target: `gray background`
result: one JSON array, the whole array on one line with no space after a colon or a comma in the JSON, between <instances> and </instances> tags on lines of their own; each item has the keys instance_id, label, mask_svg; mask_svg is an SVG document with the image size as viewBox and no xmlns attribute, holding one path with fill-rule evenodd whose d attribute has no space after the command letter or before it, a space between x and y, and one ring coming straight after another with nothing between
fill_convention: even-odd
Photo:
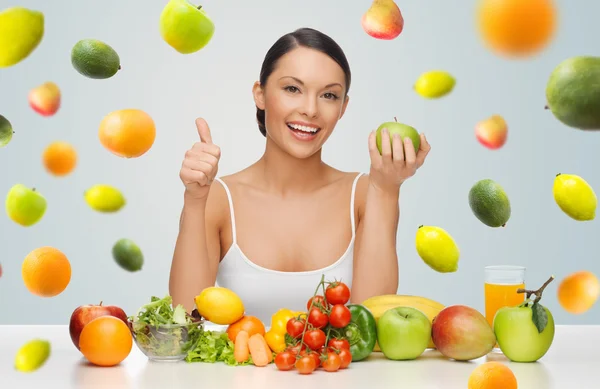
<instances>
[{"instance_id":1,"label":"gray background","mask_svg":"<svg viewBox=\"0 0 600 389\"><path fill-rule=\"evenodd\" d=\"M66 324L77 305L100 302L119 305L130 314L154 295L162 296L168 292L168 276L182 202L182 187L178 175L184 153L198 138L193 119L202 115L211 126L213 139L222 149L221 176L239 170L258 159L263 151L264 139L256 127L251 90L266 51L280 35L304 26L317 28L333 37L345 50L354 74L348 111L323 150L326 161L343 170L369 172L367 133L394 116L426 133L433 149L424 167L402 189L398 251L400 259L400 293L426 296L447 304L466 304L483 311L483 266L494 264L525 264L528 287L537 288L553 273L557 278L547 289L543 301L551 310L558 324L588 324L600 322L600 305L580 316L569 315L557 304L556 289L563 276L584 268L600 274L598 222L576 223L560 211L552 197L553 178L559 172L578 174L599 190L600 181L593 167L598 165L598 135L566 128L544 110L546 81L551 70L562 60L574 55L598 54L595 38L600 32L596 16L600 9L589 2L558 1L561 13L560 28L554 41L539 57L514 62L497 57L483 47L474 29L474 1L450 2L443 0L400 3L406 21L404 33L394 41L378 41L366 35L359 22L371 1L205 1L204 6L216 23L216 34L206 49L187 57L172 50L158 35L158 18L166 1L105 0L101 4L79 1L2 1L1 9L20 4L45 12L47 33L38 49L26 60L12 68L0 69L0 112L13 122L16 133L10 145L0 151L0 193L4 195L17 181L35 187L47 197L49 206L43 221L30 228L19 227L4 214L0 219L3 276L0 280L0 324ZM140 108L151 114L157 125L156 143L144 157L128 160L115 157L101 146L97 137L98 124L108 112L125 108ZM29 294L19 274L22 260L32 249L45 245L57 246L69 257L73 270L71 283L62 295L44 299ZM451 233L461 248L460 270L452 274L436 274L419 259L413 242L418 225L439 225ZM467 199L469 188L482 177L498 180L510 196L513 213L506 229L490 229L472 216ZM113 46L122 58L122 70L110 80L91 80L77 74L70 64L70 49L81 38L98 38ZM78 147L79 165L69 177L55 178L46 173L40 161L43 149L53 140L66 140ZM118 215L99 214L89 209L81 196L86 188L101 181L119 187L128 199L128 204ZM453 94L436 102L422 99L412 91L412 83L423 71L440 68L451 72L458 80ZM58 83L64 96L61 109L53 118L43 118L28 108L27 95L31 88L50 80ZM503 149L491 152L474 139L474 124L496 112L504 116L509 125L509 140ZM142 272L126 273L113 262L109 249L122 236L136 240L147 258Z\"/></svg>"}]
</instances>

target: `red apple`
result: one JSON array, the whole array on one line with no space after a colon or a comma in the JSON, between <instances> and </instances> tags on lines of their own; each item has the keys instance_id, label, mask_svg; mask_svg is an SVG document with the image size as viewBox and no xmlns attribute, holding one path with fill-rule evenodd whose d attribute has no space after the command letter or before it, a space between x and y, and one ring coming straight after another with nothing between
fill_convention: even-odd
<instances>
[{"instance_id":1,"label":"red apple","mask_svg":"<svg viewBox=\"0 0 600 389\"><path fill-rule=\"evenodd\" d=\"M361 19L361 25L364 31L370 36L377 39L386 40L391 40L397 37L402 32L404 25L404 20L401 12L396 3L392 0L373 0L371 6L363 15Z\"/></svg>"},{"instance_id":2,"label":"red apple","mask_svg":"<svg viewBox=\"0 0 600 389\"><path fill-rule=\"evenodd\" d=\"M127 316L123 309L117 306L111 305L103 306L101 301L100 304L96 305L90 304L77 307L73 312L70 319L69 332L74 345L79 349L79 340L80 334L84 327L86 325L92 320L98 317L108 315L116 317L122 320L127 325Z\"/></svg>"},{"instance_id":3,"label":"red apple","mask_svg":"<svg viewBox=\"0 0 600 389\"><path fill-rule=\"evenodd\" d=\"M475 134L478 141L484 146L490 149L497 149L501 147L505 144L507 137L507 124L501 115L493 115L492 116L477 123L475 129Z\"/></svg>"},{"instance_id":4,"label":"red apple","mask_svg":"<svg viewBox=\"0 0 600 389\"><path fill-rule=\"evenodd\" d=\"M462 305L453 305L445 308L436 315L432 322L432 340L438 351L443 355L449 358L460 361L465 361L479 358L487 354L492 350L496 343L496 338L492 328L484 316L478 311L470 307Z\"/></svg>"},{"instance_id":5,"label":"red apple","mask_svg":"<svg viewBox=\"0 0 600 389\"><path fill-rule=\"evenodd\" d=\"M54 82L47 82L32 89L28 96L29 103L32 109L43 116L53 116L58 110L61 103L61 95L59 87Z\"/></svg>"}]
</instances>

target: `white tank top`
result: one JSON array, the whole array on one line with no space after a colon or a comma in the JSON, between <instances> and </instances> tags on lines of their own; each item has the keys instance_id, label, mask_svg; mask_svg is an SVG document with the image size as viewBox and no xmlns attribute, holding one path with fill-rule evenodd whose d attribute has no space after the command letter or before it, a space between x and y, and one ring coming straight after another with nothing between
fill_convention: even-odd
<instances>
[{"instance_id":1,"label":"white tank top","mask_svg":"<svg viewBox=\"0 0 600 389\"><path fill-rule=\"evenodd\" d=\"M223 186L227 194L230 208L233 243L219 264L216 285L228 288L236 293L243 301L246 315L252 315L258 317L268 328L271 324L271 317L278 309L285 308L297 311L306 311L306 304L313 295L323 273L326 281L339 280L352 287L354 245L355 237L354 197L357 182L362 173L358 173L353 182L351 194L350 209L352 236L348 246L343 255L331 265L320 269L309 271L291 272L271 270L260 266L248 259L237 244L235 217L231 192L227 186L220 178L216 178Z\"/></svg>"}]
</instances>

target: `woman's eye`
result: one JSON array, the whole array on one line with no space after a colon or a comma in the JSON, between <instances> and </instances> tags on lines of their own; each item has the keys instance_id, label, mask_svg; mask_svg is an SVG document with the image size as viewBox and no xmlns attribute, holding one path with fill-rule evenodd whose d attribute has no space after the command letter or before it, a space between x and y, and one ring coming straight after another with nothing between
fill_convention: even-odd
<instances>
[{"instance_id":1,"label":"woman's eye","mask_svg":"<svg viewBox=\"0 0 600 389\"><path fill-rule=\"evenodd\" d=\"M324 95L326 97L324 98L336 100L339 97L335 94L333 93L329 93L329 92Z\"/></svg>"},{"instance_id":2,"label":"woman's eye","mask_svg":"<svg viewBox=\"0 0 600 389\"><path fill-rule=\"evenodd\" d=\"M290 92L294 93L298 91L298 88L294 86L288 86L284 88L286 90Z\"/></svg>"}]
</instances>

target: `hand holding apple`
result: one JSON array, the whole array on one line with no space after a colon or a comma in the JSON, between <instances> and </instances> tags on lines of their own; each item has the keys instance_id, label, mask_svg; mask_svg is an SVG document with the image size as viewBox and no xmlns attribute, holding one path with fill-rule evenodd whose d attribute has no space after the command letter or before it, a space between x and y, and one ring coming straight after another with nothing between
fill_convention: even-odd
<instances>
[{"instance_id":1,"label":"hand holding apple","mask_svg":"<svg viewBox=\"0 0 600 389\"><path fill-rule=\"evenodd\" d=\"M70 319L69 328L70 336L75 347L79 350L79 341L80 335L83 329L89 322L98 317L110 315L122 320L128 326L128 319L126 314L122 308L112 305L103 306L101 301L98 305L90 304L77 307L73 312Z\"/></svg>"}]
</instances>

